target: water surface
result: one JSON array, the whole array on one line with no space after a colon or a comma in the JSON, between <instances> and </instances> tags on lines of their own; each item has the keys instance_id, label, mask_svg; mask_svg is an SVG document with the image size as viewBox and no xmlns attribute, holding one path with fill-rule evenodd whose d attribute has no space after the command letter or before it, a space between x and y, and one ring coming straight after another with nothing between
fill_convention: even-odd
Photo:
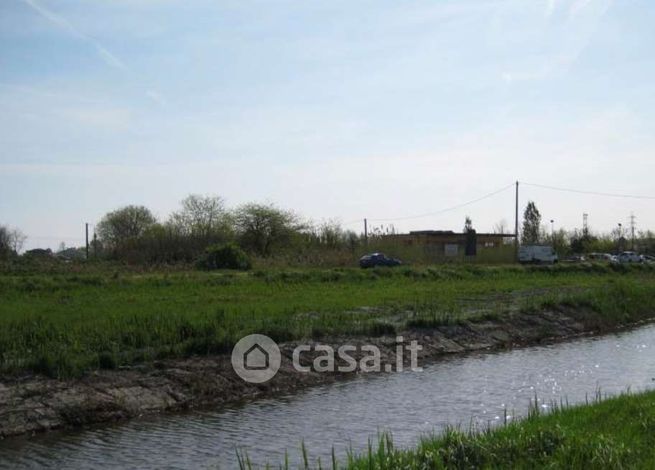
<instances>
[{"instance_id":1,"label":"water surface","mask_svg":"<svg viewBox=\"0 0 655 470\"><path fill-rule=\"evenodd\" d=\"M304 440L311 456L329 462L332 445L341 457L349 447L361 451L379 431L392 431L396 445L411 446L424 434L441 430L448 424L461 424L467 428L472 422L482 424L502 422L506 408L510 417L523 415L536 394L543 409L553 400L567 399L571 403L584 401L586 396L593 397L599 387L603 394L619 394L629 387L635 392L655 386L655 326L651 325L622 333L545 346L448 358L424 367L424 371L360 377L352 380L310 389L292 396L262 400L240 406L211 411L151 417L118 425L97 427L74 432L55 432L30 438L0 440L0 467L7 468L168 468L233 468L237 466L236 448L244 449L255 463L281 463L287 450L292 463L298 459L300 443Z\"/></svg>"}]
</instances>

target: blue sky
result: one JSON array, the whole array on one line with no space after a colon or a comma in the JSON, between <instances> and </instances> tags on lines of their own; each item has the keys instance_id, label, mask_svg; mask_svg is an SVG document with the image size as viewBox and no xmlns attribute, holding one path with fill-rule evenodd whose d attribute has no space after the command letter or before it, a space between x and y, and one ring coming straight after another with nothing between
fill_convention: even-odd
<instances>
[{"instance_id":1,"label":"blue sky","mask_svg":"<svg viewBox=\"0 0 655 470\"><path fill-rule=\"evenodd\" d=\"M336 218L359 230L361 218L384 219L432 213L505 187L516 180L580 189L654 196L655 84L655 4L647 1L578 0L508 1L499 0L315 2L284 1L62 0L7 0L0 3L0 221L28 233L28 247L80 243L84 222L96 223L104 213L127 203L144 204L164 219L188 193L218 194L232 206L248 201L272 202L315 220ZM545 220L556 219L556 227L578 228L586 211L593 229L609 230L635 213L639 229L655 228L654 200L615 199L556 192L526 186L521 193L522 204L534 198ZM502 219L513 225L513 192L509 190L466 208L428 217L394 221L398 230L430 228L460 229L467 213L482 232Z\"/></svg>"}]
</instances>

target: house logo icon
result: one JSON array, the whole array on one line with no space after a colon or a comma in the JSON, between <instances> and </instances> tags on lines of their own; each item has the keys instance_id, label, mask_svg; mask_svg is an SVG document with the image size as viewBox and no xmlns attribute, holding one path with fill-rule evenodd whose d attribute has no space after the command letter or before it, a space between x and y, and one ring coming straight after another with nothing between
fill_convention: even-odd
<instances>
[{"instance_id":1,"label":"house logo icon","mask_svg":"<svg viewBox=\"0 0 655 470\"><path fill-rule=\"evenodd\" d=\"M270 356L268 352L263 347L258 344L253 344L244 354L243 362L245 370L267 370L270 366Z\"/></svg>"},{"instance_id":2,"label":"house logo icon","mask_svg":"<svg viewBox=\"0 0 655 470\"><path fill-rule=\"evenodd\" d=\"M281 356L279 348L273 340L266 335L253 334L242 338L235 346L232 352L231 360L233 368L238 375L244 380L251 383L262 383L267 381L274 377L279 369L281 362Z\"/></svg>"}]
</instances>

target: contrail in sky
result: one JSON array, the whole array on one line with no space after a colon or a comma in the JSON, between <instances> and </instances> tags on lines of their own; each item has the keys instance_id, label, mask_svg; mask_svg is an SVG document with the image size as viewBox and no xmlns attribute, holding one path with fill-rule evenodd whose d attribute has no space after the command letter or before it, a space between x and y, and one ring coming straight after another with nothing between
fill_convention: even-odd
<instances>
[{"instance_id":1,"label":"contrail in sky","mask_svg":"<svg viewBox=\"0 0 655 470\"><path fill-rule=\"evenodd\" d=\"M127 66L117 57L96 40L76 28L65 18L49 10L41 5L35 0L23 0L23 2L33 9L38 14L67 32L73 36L86 42L92 45L98 54L107 65L120 69L127 70Z\"/></svg>"}]
</instances>

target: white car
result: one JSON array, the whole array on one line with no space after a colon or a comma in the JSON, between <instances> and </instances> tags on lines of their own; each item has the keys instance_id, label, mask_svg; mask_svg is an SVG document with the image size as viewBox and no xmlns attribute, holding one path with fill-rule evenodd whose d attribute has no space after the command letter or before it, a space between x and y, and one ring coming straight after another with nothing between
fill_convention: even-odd
<instances>
[{"instance_id":1,"label":"white car","mask_svg":"<svg viewBox=\"0 0 655 470\"><path fill-rule=\"evenodd\" d=\"M593 261L599 261L610 262L614 261L615 256L612 255L607 253L590 253L588 256L589 259Z\"/></svg>"},{"instance_id":2,"label":"white car","mask_svg":"<svg viewBox=\"0 0 655 470\"><path fill-rule=\"evenodd\" d=\"M520 263L536 263L534 264L547 263L552 264L558 262L558 255L551 246L543 245L523 245L520 246L518 255Z\"/></svg>"},{"instance_id":3,"label":"white car","mask_svg":"<svg viewBox=\"0 0 655 470\"><path fill-rule=\"evenodd\" d=\"M624 251L618 255L618 261L621 263L639 263L643 261L641 256L638 254L634 252L630 251Z\"/></svg>"}]
</instances>

